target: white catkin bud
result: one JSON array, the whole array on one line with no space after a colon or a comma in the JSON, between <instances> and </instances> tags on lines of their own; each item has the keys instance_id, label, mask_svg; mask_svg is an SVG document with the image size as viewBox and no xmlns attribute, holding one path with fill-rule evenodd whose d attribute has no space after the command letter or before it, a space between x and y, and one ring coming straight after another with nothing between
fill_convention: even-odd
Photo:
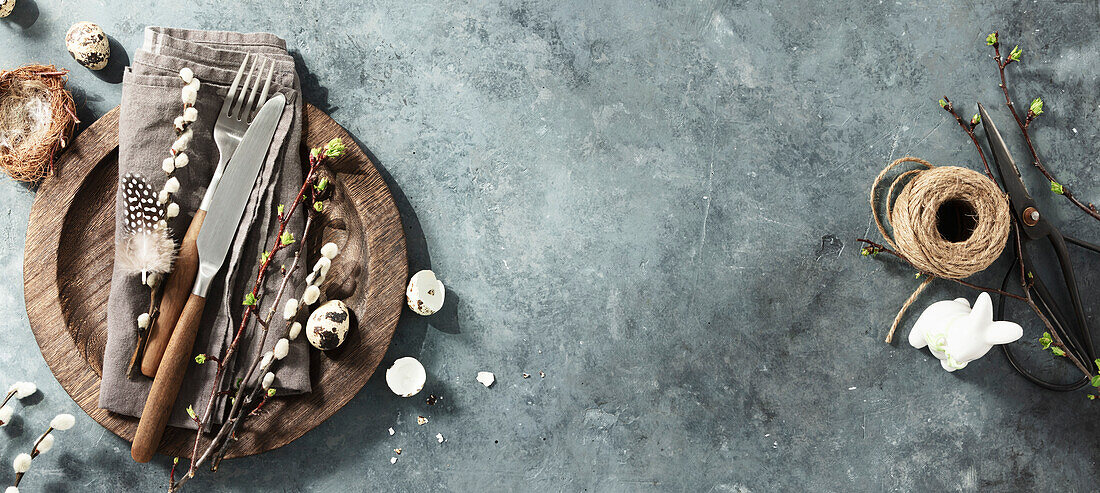
<instances>
[{"instance_id":1,"label":"white catkin bud","mask_svg":"<svg viewBox=\"0 0 1100 493\"><path fill-rule=\"evenodd\" d=\"M322 247L320 251L321 255L331 260L339 253L339 247L335 243L329 242Z\"/></svg>"},{"instance_id":2,"label":"white catkin bud","mask_svg":"<svg viewBox=\"0 0 1100 493\"><path fill-rule=\"evenodd\" d=\"M198 116L198 110L193 107L187 107L184 111L182 116L183 121L190 123L196 121Z\"/></svg>"},{"instance_id":3,"label":"white catkin bud","mask_svg":"<svg viewBox=\"0 0 1100 493\"><path fill-rule=\"evenodd\" d=\"M269 372L264 375L262 382L262 389L266 390L270 388L274 381L275 377L274 373Z\"/></svg>"},{"instance_id":4,"label":"white catkin bud","mask_svg":"<svg viewBox=\"0 0 1100 493\"><path fill-rule=\"evenodd\" d=\"M194 79L190 81L189 80L188 85L197 93L201 86L201 82L197 79Z\"/></svg>"},{"instance_id":5,"label":"white catkin bud","mask_svg":"<svg viewBox=\"0 0 1100 493\"><path fill-rule=\"evenodd\" d=\"M166 173L171 173L175 168L174 159L170 157L165 159L162 163L162 170Z\"/></svg>"},{"instance_id":6,"label":"white catkin bud","mask_svg":"<svg viewBox=\"0 0 1100 493\"><path fill-rule=\"evenodd\" d=\"M139 328L144 329L149 327L151 319L150 315L147 313L143 313L138 316L137 320L137 324Z\"/></svg>"},{"instance_id":7,"label":"white catkin bud","mask_svg":"<svg viewBox=\"0 0 1100 493\"><path fill-rule=\"evenodd\" d=\"M166 209L166 216L169 218L173 218L179 215L179 205L174 202L168 205Z\"/></svg>"},{"instance_id":8,"label":"white catkin bud","mask_svg":"<svg viewBox=\"0 0 1100 493\"><path fill-rule=\"evenodd\" d=\"M179 75L184 82L189 84L194 77L194 72L189 68L185 67L180 70Z\"/></svg>"},{"instance_id":9,"label":"white catkin bud","mask_svg":"<svg viewBox=\"0 0 1100 493\"><path fill-rule=\"evenodd\" d=\"M58 414L51 422L49 426L57 430L65 431L71 428L75 425L75 417L70 414Z\"/></svg>"},{"instance_id":10,"label":"white catkin bud","mask_svg":"<svg viewBox=\"0 0 1100 493\"><path fill-rule=\"evenodd\" d=\"M273 353L269 350L264 356L261 361L260 366L261 369L265 369L270 366L274 357Z\"/></svg>"},{"instance_id":11,"label":"white catkin bud","mask_svg":"<svg viewBox=\"0 0 1100 493\"><path fill-rule=\"evenodd\" d=\"M166 190L162 189L159 193L158 198L158 203L163 205L164 204L168 202L169 198L169 192Z\"/></svg>"},{"instance_id":12,"label":"white catkin bud","mask_svg":"<svg viewBox=\"0 0 1100 493\"><path fill-rule=\"evenodd\" d=\"M24 473L28 471L31 465L32 457L26 453L22 453L17 456L13 462L13 468L16 473Z\"/></svg>"},{"instance_id":13,"label":"white catkin bud","mask_svg":"<svg viewBox=\"0 0 1100 493\"><path fill-rule=\"evenodd\" d=\"M178 179L174 177L172 177L165 182L164 189L165 190L172 194L177 193L180 187L180 183Z\"/></svg>"},{"instance_id":14,"label":"white catkin bud","mask_svg":"<svg viewBox=\"0 0 1100 493\"><path fill-rule=\"evenodd\" d=\"M295 340L300 333L302 328L302 324L298 322L294 322L289 329L288 336L290 340Z\"/></svg>"},{"instance_id":15,"label":"white catkin bud","mask_svg":"<svg viewBox=\"0 0 1100 493\"><path fill-rule=\"evenodd\" d=\"M161 278L159 273L153 272L148 274L147 278L147 282L146 284L150 287L155 287L159 282Z\"/></svg>"},{"instance_id":16,"label":"white catkin bud","mask_svg":"<svg viewBox=\"0 0 1100 493\"><path fill-rule=\"evenodd\" d=\"M156 225L157 229L159 230L163 230L167 229L167 221L163 219L161 219Z\"/></svg>"},{"instance_id":17,"label":"white catkin bud","mask_svg":"<svg viewBox=\"0 0 1100 493\"><path fill-rule=\"evenodd\" d=\"M313 305L318 299L320 295L320 291L318 287L310 285L306 288L302 296L302 301L307 305Z\"/></svg>"},{"instance_id":18,"label":"white catkin bud","mask_svg":"<svg viewBox=\"0 0 1100 493\"><path fill-rule=\"evenodd\" d=\"M179 153L175 158L174 164L175 168L182 168L187 166L189 162L189 156L185 153Z\"/></svg>"},{"instance_id":19,"label":"white catkin bud","mask_svg":"<svg viewBox=\"0 0 1100 493\"><path fill-rule=\"evenodd\" d=\"M289 352L289 341L284 338L280 338L272 350L274 356L277 360L281 360L287 356Z\"/></svg>"},{"instance_id":20,"label":"white catkin bud","mask_svg":"<svg viewBox=\"0 0 1100 493\"><path fill-rule=\"evenodd\" d=\"M189 128L180 135L172 145L171 149L179 153L187 148L193 136L193 131Z\"/></svg>"},{"instance_id":21,"label":"white catkin bud","mask_svg":"<svg viewBox=\"0 0 1100 493\"><path fill-rule=\"evenodd\" d=\"M14 409L10 405L6 405L0 408L0 426L6 425L11 419L14 413Z\"/></svg>"},{"instance_id":22,"label":"white catkin bud","mask_svg":"<svg viewBox=\"0 0 1100 493\"><path fill-rule=\"evenodd\" d=\"M192 105L196 103L197 97L197 89L189 84L183 87L181 91L181 99L183 103L187 105Z\"/></svg>"},{"instance_id":23,"label":"white catkin bud","mask_svg":"<svg viewBox=\"0 0 1100 493\"><path fill-rule=\"evenodd\" d=\"M8 391L15 391L15 397L19 399L23 399L32 395L37 392L37 386L33 382L22 381L14 383Z\"/></svg>"},{"instance_id":24,"label":"white catkin bud","mask_svg":"<svg viewBox=\"0 0 1100 493\"><path fill-rule=\"evenodd\" d=\"M185 128L185 120L183 116L179 116L174 119L173 124L177 131L182 132Z\"/></svg>"},{"instance_id":25,"label":"white catkin bud","mask_svg":"<svg viewBox=\"0 0 1100 493\"><path fill-rule=\"evenodd\" d=\"M4 493L19 493L19 491L17 487L13 486L8 486Z\"/></svg>"},{"instance_id":26,"label":"white catkin bud","mask_svg":"<svg viewBox=\"0 0 1100 493\"><path fill-rule=\"evenodd\" d=\"M327 275L328 271L331 266L331 260L327 257L320 257L317 261L313 269L314 272L319 272L322 276Z\"/></svg>"},{"instance_id":27,"label":"white catkin bud","mask_svg":"<svg viewBox=\"0 0 1100 493\"><path fill-rule=\"evenodd\" d=\"M294 318L297 312L298 308L298 301L292 298L288 299L284 307L283 316L285 320L289 320Z\"/></svg>"},{"instance_id":28,"label":"white catkin bud","mask_svg":"<svg viewBox=\"0 0 1100 493\"><path fill-rule=\"evenodd\" d=\"M40 454L48 452L53 447L55 442L55 438L52 433L44 436L36 448Z\"/></svg>"},{"instance_id":29,"label":"white catkin bud","mask_svg":"<svg viewBox=\"0 0 1100 493\"><path fill-rule=\"evenodd\" d=\"M315 285L314 280L318 277L317 273L313 272L311 272L306 278L306 284L309 285ZM316 283L319 284L321 283Z\"/></svg>"}]
</instances>

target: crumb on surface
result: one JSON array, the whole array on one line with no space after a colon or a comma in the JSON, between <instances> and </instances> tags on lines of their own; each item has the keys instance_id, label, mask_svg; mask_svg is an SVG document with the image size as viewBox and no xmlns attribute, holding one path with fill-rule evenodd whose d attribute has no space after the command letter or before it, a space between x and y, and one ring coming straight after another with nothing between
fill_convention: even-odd
<instances>
[{"instance_id":1,"label":"crumb on surface","mask_svg":"<svg viewBox=\"0 0 1100 493\"><path fill-rule=\"evenodd\" d=\"M529 374L525 372L522 375L523 378L525 379L530 378L530 374Z\"/></svg>"},{"instance_id":2,"label":"crumb on surface","mask_svg":"<svg viewBox=\"0 0 1100 493\"><path fill-rule=\"evenodd\" d=\"M395 434L395 431L391 426L388 430L389 435L392 436Z\"/></svg>"},{"instance_id":3,"label":"crumb on surface","mask_svg":"<svg viewBox=\"0 0 1100 493\"><path fill-rule=\"evenodd\" d=\"M417 424L419 425L423 425L427 423L428 423L428 418L427 418L423 416L418 416L417 419Z\"/></svg>"},{"instance_id":4,"label":"crumb on surface","mask_svg":"<svg viewBox=\"0 0 1100 493\"><path fill-rule=\"evenodd\" d=\"M398 460L397 457L391 457L390 462L391 464L395 464L397 461Z\"/></svg>"}]
</instances>

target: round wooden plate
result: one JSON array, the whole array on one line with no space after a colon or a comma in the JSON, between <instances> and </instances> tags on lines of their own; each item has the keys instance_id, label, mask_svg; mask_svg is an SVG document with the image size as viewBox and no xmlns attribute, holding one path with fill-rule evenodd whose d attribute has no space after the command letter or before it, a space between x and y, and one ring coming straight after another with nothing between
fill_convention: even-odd
<instances>
[{"instance_id":1,"label":"round wooden plate","mask_svg":"<svg viewBox=\"0 0 1100 493\"><path fill-rule=\"evenodd\" d=\"M25 244L24 293L30 324L45 360L62 386L91 418L126 440L132 441L138 420L97 408L107 325L106 309L113 265L114 205L117 183L118 111L116 107L81 133L59 159L56 173L43 181L33 202ZM323 242L334 241L343 246L325 290L328 297L344 299L353 312L357 322L344 345L335 352L321 354L311 350L311 393L272 400L264 413L248 422L228 457L247 456L278 448L305 434L343 407L366 383L385 354L402 310L407 272L406 243L398 210L389 190L373 163L341 126L311 104L304 110L303 164L310 145L317 146L336 136L342 138L349 152L327 168L338 185L327 207L314 250ZM189 457L194 431L168 427L158 451L169 456ZM279 433L260 433L278 427Z\"/></svg>"}]
</instances>

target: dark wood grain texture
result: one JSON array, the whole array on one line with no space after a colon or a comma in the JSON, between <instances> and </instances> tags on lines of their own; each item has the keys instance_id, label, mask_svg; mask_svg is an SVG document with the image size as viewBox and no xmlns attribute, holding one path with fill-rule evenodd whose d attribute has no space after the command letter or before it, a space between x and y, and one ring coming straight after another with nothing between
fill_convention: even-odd
<instances>
[{"instance_id":1,"label":"dark wood grain texture","mask_svg":"<svg viewBox=\"0 0 1100 493\"><path fill-rule=\"evenodd\" d=\"M91 418L124 439L132 441L138 420L97 408L102 356L106 338L106 308L113 266L114 202L117 184L118 111L116 107L80 134L59 160L56 174L44 180L34 200L25 244L24 293L31 327L46 361L62 386ZM342 137L349 152L325 170L338 183L313 246L332 240L342 247L323 289L327 296L343 298L359 322L340 351L325 355L311 349L311 394L275 399L264 408L268 411L248 422L228 457L251 455L278 448L302 436L342 408L368 381L387 350L403 307L407 267L406 244L400 217L388 187L369 158L337 123L312 105L306 105L302 155L334 137ZM157 450L168 456L188 457L194 432L169 427Z\"/></svg>"}]
</instances>

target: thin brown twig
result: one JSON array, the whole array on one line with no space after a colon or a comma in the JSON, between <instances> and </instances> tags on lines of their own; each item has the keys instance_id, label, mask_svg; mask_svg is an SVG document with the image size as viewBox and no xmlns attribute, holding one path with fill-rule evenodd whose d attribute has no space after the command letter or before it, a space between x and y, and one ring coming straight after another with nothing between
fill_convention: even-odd
<instances>
[{"instance_id":1,"label":"thin brown twig","mask_svg":"<svg viewBox=\"0 0 1100 493\"><path fill-rule=\"evenodd\" d=\"M1021 120L1007 87L1005 68L1016 60L1010 58L1002 57L999 47L999 33L995 31L994 35L997 39L992 45L995 51L994 59L997 64L1000 78L1000 85L1005 99L1005 103L1021 131L1028 148L1032 156L1032 164L1052 183L1058 183L1061 187L1062 194L1074 205L1095 219L1100 220L1100 213L1092 203L1086 204L1080 201L1063 182L1058 181L1044 165L1041 160L1028 130L1030 124L1036 115L1029 109L1025 120Z\"/></svg>"},{"instance_id":2,"label":"thin brown twig","mask_svg":"<svg viewBox=\"0 0 1100 493\"><path fill-rule=\"evenodd\" d=\"M995 183L997 182L992 173L984 152L973 130L976 125L973 121L969 122L965 121L955 110L953 104L947 96L944 95L942 107L952 115L959 125L970 138L978 152L984 167L986 175Z\"/></svg>"}]
</instances>

